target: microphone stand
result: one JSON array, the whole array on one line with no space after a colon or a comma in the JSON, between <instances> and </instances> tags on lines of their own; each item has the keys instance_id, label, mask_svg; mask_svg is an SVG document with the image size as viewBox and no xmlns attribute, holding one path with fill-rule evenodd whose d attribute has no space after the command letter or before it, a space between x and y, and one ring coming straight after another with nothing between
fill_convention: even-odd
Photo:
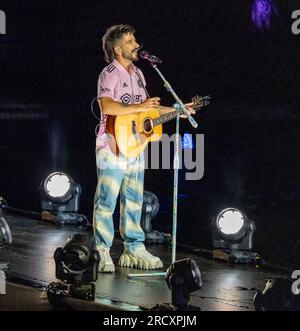
<instances>
[{"instance_id":1,"label":"microphone stand","mask_svg":"<svg viewBox=\"0 0 300 331\"><path fill-rule=\"evenodd\" d=\"M180 124L179 117L181 113L185 114L189 120L190 124L195 128L199 127L197 123L194 119L189 113L181 99L178 96L170 84L165 78L154 62L149 60L152 66L164 82L164 87L171 93L175 100L173 107L177 113L176 120L176 130L175 149L173 165L174 172L173 195L173 213L172 236L172 265L176 260L176 251L177 229L177 216L178 194L178 183L179 161L179 134ZM145 273L143 274L127 274L128 277L136 277L159 276L165 276L166 273Z\"/></svg>"}]
</instances>

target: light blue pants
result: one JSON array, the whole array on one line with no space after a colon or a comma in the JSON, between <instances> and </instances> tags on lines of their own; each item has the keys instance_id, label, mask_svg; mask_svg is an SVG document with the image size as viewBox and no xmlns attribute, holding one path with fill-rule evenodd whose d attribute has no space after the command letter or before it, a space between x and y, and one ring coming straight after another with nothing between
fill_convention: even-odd
<instances>
[{"instance_id":1,"label":"light blue pants","mask_svg":"<svg viewBox=\"0 0 300 331\"><path fill-rule=\"evenodd\" d=\"M114 236L113 213L115 209L118 196L120 192L120 224L119 229L126 249L132 252L139 246L143 244L145 236L140 224L143 201L144 181L144 159L143 155L133 159L126 158L122 156L117 157L111 152L109 148L98 148L96 151L97 172L98 182L95 194L94 203L93 225L96 244L97 247L111 248Z\"/></svg>"}]
</instances>

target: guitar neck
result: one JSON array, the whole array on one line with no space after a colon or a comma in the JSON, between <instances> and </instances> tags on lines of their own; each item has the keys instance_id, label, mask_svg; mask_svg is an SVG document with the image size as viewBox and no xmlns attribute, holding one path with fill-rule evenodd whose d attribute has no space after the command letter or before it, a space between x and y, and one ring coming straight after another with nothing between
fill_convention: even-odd
<instances>
[{"instance_id":1,"label":"guitar neck","mask_svg":"<svg viewBox=\"0 0 300 331\"><path fill-rule=\"evenodd\" d=\"M160 116L160 117L154 119L153 122L153 126L155 126L163 124L172 120L176 118L177 114L177 111L173 110L175 111L170 112Z\"/></svg>"},{"instance_id":2,"label":"guitar neck","mask_svg":"<svg viewBox=\"0 0 300 331\"><path fill-rule=\"evenodd\" d=\"M176 118L177 114L177 111L175 110L160 116L159 117L154 119L153 122L153 126L155 126L163 124L172 120ZM207 106L210 102L211 97L210 96L200 97L198 95L193 98L192 97L193 108L196 112L199 109L204 106Z\"/></svg>"}]
</instances>

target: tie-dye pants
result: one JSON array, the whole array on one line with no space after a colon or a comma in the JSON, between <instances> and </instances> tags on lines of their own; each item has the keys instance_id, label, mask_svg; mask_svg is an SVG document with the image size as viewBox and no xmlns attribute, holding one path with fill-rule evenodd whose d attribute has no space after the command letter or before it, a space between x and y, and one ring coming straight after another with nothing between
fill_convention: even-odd
<instances>
[{"instance_id":1,"label":"tie-dye pants","mask_svg":"<svg viewBox=\"0 0 300 331\"><path fill-rule=\"evenodd\" d=\"M111 152L109 148L97 148L96 153L97 173L98 181L94 201L93 225L96 245L97 247L110 248L112 245L114 234L113 215L119 193L120 193L120 223L119 227L120 233L124 241L125 248L132 252L140 245L144 242L145 236L140 224L143 200L144 170L144 159L143 155L133 159L126 158L122 156L117 157Z\"/></svg>"}]
</instances>

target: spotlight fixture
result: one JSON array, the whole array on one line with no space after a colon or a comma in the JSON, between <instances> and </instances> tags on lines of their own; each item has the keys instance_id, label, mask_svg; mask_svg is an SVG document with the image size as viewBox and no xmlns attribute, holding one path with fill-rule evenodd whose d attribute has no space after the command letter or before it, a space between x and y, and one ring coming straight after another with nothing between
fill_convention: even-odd
<instances>
[{"instance_id":1,"label":"spotlight fixture","mask_svg":"<svg viewBox=\"0 0 300 331\"><path fill-rule=\"evenodd\" d=\"M300 300L299 293L297 296L292 290L295 284L293 279L286 278L280 277L281 278L269 279L267 282L263 291L257 291L253 299L253 301L256 311L300 311Z\"/></svg>"},{"instance_id":2,"label":"spotlight fixture","mask_svg":"<svg viewBox=\"0 0 300 331\"><path fill-rule=\"evenodd\" d=\"M190 298L190 294L195 291L202 287L202 279L200 271L195 261L190 258L189 258L176 261L167 269L165 277L168 286L171 291L172 305L180 310L186 310L195 309L199 310L199 307L195 307L188 304Z\"/></svg>"},{"instance_id":3,"label":"spotlight fixture","mask_svg":"<svg viewBox=\"0 0 300 331\"><path fill-rule=\"evenodd\" d=\"M1 204L0 207L0 249L7 245L11 244L12 242L12 237L10 229L5 219L4 215L2 211ZM5 262L0 261L0 271L3 272L7 271L9 267L9 264ZM0 196L0 204L3 199ZM5 205L7 205L6 203L5 201ZM0 282L1 284L1 280L0 278Z\"/></svg>"},{"instance_id":4,"label":"spotlight fixture","mask_svg":"<svg viewBox=\"0 0 300 331\"><path fill-rule=\"evenodd\" d=\"M251 14L251 19L254 26L257 30L264 30L268 31L270 27L271 23L271 20L275 18L279 13L278 8L275 1L273 0L254 0L252 7Z\"/></svg>"},{"instance_id":5,"label":"spotlight fixture","mask_svg":"<svg viewBox=\"0 0 300 331\"><path fill-rule=\"evenodd\" d=\"M156 195L153 193L149 191L144 191L143 199L143 203L141 221L141 225L144 230L150 230L152 229L151 220L155 217L159 210L160 204L159 206L159 201Z\"/></svg>"},{"instance_id":6,"label":"spotlight fixture","mask_svg":"<svg viewBox=\"0 0 300 331\"><path fill-rule=\"evenodd\" d=\"M71 283L78 283L93 282L97 280L98 272L98 263L100 259L98 251L94 249L94 245L92 240L85 234L74 234L68 238L66 243L63 248L57 248L55 252L54 257L56 264L56 277L61 280Z\"/></svg>"},{"instance_id":7,"label":"spotlight fixture","mask_svg":"<svg viewBox=\"0 0 300 331\"><path fill-rule=\"evenodd\" d=\"M5 209L8 205L6 201L3 197L0 196L0 210L1 208Z\"/></svg>"},{"instance_id":8,"label":"spotlight fixture","mask_svg":"<svg viewBox=\"0 0 300 331\"><path fill-rule=\"evenodd\" d=\"M100 256L98 251L94 249L94 243L87 234L74 234L69 237L63 248L57 248L54 254L54 258L56 267L56 278L62 281L61 283L51 283L46 290L51 299L57 294L64 293L69 296L87 300L93 300L95 293L95 285L91 283L96 281L98 277L98 267L100 259Z\"/></svg>"},{"instance_id":9,"label":"spotlight fixture","mask_svg":"<svg viewBox=\"0 0 300 331\"><path fill-rule=\"evenodd\" d=\"M65 212L77 212L79 209L79 202L81 191L80 185L75 183L71 177L61 172L56 172L51 174L41 183L40 187L40 191L42 200L41 202L42 210L58 211Z\"/></svg>"},{"instance_id":10,"label":"spotlight fixture","mask_svg":"<svg viewBox=\"0 0 300 331\"><path fill-rule=\"evenodd\" d=\"M226 208L219 213L213 220L211 225L213 246L214 250L214 257L236 262L243 262L247 263L249 262L258 261L259 257L256 253L252 253L253 245L253 236L256 228L254 221L248 219L246 215L241 211L235 208Z\"/></svg>"},{"instance_id":11,"label":"spotlight fixture","mask_svg":"<svg viewBox=\"0 0 300 331\"><path fill-rule=\"evenodd\" d=\"M149 244L160 244L165 243L170 241L169 236L161 232L152 229L152 225L151 220L156 216L158 212L160 207L158 197L152 192L148 191L144 191L143 200L142 212L141 219L141 226L144 231L145 235L145 242Z\"/></svg>"},{"instance_id":12,"label":"spotlight fixture","mask_svg":"<svg viewBox=\"0 0 300 331\"><path fill-rule=\"evenodd\" d=\"M81 191L81 186L73 181L71 177L61 172L56 172L49 175L40 185L41 206L43 219L53 221L57 224L65 225L66 224L77 224L86 223L86 219L85 216L78 214Z\"/></svg>"},{"instance_id":13,"label":"spotlight fixture","mask_svg":"<svg viewBox=\"0 0 300 331\"><path fill-rule=\"evenodd\" d=\"M0 248L12 243L12 237L10 229L6 221L1 208L0 209Z\"/></svg>"}]
</instances>

